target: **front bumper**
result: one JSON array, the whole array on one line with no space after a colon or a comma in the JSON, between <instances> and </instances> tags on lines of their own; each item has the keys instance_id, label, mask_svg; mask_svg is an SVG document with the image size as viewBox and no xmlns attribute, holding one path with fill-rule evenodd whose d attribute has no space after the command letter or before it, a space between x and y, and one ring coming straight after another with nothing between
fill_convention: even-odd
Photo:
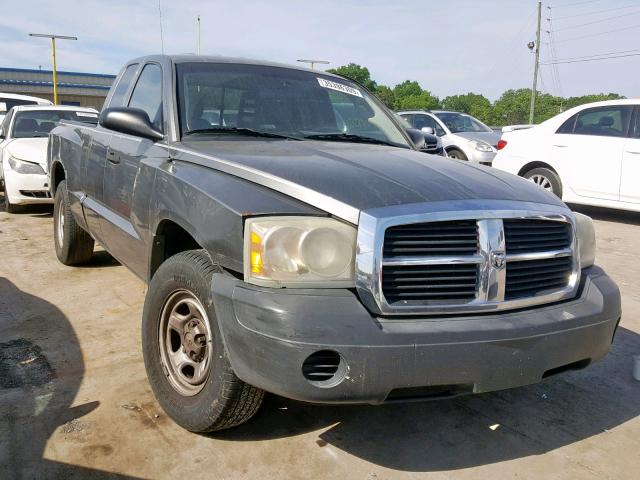
<instances>
[{"instance_id":1,"label":"front bumper","mask_svg":"<svg viewBox=\"0 0 640 480\"><path fill-rule=\"evenodd\" d=\"M374 318L361 304L356 294L348 290L277 290L252 286L223 274L215 275L212 285L217 316L234 372L245 382L273 393L298 400L321 403L380 403L386 401L483 392L511 388L539 382L544 377L566 369L583 367L607 354L621 314L620 294L617 287L601 269L593 267L584 271L580 293L574 300L527 310L490 315L462 316L439 318ZM324 386L313 385L302 375L302 364L309 355L322 350L338 351L344 363L343 376Z\"/></svg>"},{"instance_id":2,"label":"front bumper","mask_svg":"<svg viewBox=\"0 0 640 480\"><path fill-rule=\"evenodd\" d=\"M32 204L53 203L53 198L51 197L48 185L48 176L45 174L24 174L18 173L5 166L4 173L5 188L11 204Z\"/></svg>"},{"instance_id":3,"label":"front bumper","mask_svg":"<svg viewBox=\"0 0 640 480\"><path fill-rule=\"evenodd\" d=\"M493 160L498 152L484 152L476 150L477 149L468 148L464 151L467 157L469 162L490 166L492 165Z\"/></svg>"}]
</instances>

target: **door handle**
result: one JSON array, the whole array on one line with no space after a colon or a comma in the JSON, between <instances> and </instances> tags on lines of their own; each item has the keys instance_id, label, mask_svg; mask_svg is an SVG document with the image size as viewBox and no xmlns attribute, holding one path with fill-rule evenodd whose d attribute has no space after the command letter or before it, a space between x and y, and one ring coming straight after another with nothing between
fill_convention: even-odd
<instances>
[{"instance_id":1,"label":"door handle","mask_svg":"<svg viewBox=\"0 0 640 480\"><path fill-rule=\"evenodd\" d=\"M626 153L634 154L636 155L640 154L640 151L633 151L627 150Z\"/></svg>"},{"instance_id":2,"label":"door handle","mask_svg":"<svg viewBox=\"0 0 640 480\"><path fill-rule=\"evenodd\" d=\"M120 157L116 152L112 150L108 150L106 156L107 160L111 163L115 164L119 164L120 162Z\"/></svg>"},{"instance_id":3,"label":"door handle","mask_svg":"<svg viewBox=\"0 0 640 480\"><path fill-rule=\"evenodd\" d=\"M568 146L569 145L556 144L552 145L555 147L562 148L567 148Z\"/></svg>"}]
</instances>

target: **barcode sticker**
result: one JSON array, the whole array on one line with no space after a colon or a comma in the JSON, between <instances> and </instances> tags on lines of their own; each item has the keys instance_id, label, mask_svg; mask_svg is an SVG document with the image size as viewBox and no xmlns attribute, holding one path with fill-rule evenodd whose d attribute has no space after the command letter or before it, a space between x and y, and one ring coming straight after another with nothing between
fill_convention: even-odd
<instances>
[{"instance_id":1,"label":"barcode sticker","mask_svg":"<svg viewBox=\"0 0 640 480\"><path fill-rule=\"evenodd\" d=\"M361 93L358 89L339 83L331 81L321 78L317 78L319 84L323 87L331 89L362 98L363 97Z\"/></svg>"}]
</instances>

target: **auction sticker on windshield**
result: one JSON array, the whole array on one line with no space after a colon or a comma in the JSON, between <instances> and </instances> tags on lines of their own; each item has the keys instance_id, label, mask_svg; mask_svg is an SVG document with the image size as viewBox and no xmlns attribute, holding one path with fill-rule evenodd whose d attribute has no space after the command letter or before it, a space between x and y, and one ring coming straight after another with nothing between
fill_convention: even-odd
<instances>
[{"instance_id":1,"label":"auction sticker on windshield","mask_svg":"<svg viewBox=\"0 0 640 480\"><path fill-rule=\"evenodd\" d=\"M319 84L323 87L331 89L345 93L350 95L357 96L362 98L362 94L358 89L345 85L335 82L331 81L321 78L317 78Z\"/></svg>"}]
</instances>

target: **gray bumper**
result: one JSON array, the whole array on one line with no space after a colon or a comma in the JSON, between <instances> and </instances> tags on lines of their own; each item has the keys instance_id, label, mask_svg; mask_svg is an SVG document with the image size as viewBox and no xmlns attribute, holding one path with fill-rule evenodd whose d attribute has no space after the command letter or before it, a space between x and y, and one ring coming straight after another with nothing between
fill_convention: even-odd
<instances>
[{"instance_id":1,"label":"gray bumper","mask_svg":"<svg viewBox=\"0 0 640 480\"><path fill-rule=\"evenodd\" d=\"M580 295L574 300L534 309L490 315L440 318L374 318L362 305L355 294L348 290L278 290L255 287L223 274L215 275L212 285L216 311L232 366L239 377L247 383L282 396L304 401L324 403L378 403L391 400L483 392L516 387L538 382L544 377L571 367L581 367L606 356L621 314L620 294L617 287L601 269L594 267L584 271ZM333 387L319 387L306 380L302 374L302 364L309 355L320 350L332 350L340 354L346 366L344 379Z\"/></svg>"}]
</instances>

